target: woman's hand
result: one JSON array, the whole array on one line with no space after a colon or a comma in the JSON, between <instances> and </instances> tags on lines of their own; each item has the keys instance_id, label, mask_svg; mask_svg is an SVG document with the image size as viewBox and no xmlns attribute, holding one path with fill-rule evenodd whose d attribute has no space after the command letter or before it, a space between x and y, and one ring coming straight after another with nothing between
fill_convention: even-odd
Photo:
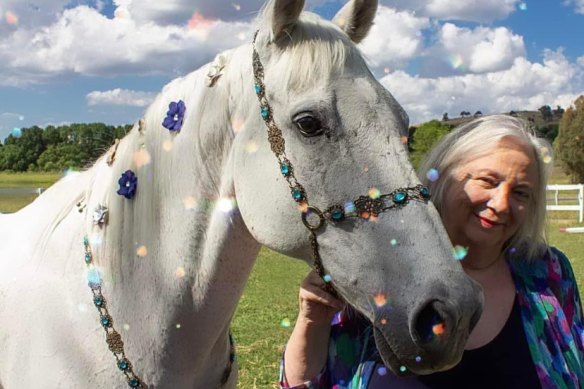
<instances>
[{"instance_id":1,"label":"woman's hand","mask_svg":"<svg viewBox=\"0 0 584 389\"><path fill-rule=\"evenodd\" d=\"M330 326L331 321L334 314L343 308L343 303L325 290L325 282L317 275L315 271L311 271L301 284L299 295L299 313L298 320L302 320L309 325L323 325Z\"/></svg>"},{"instance_id":2,"label":"woman's hand","mask_svg":"<svg viewBox=\"0 0 584 389\"><path fill-rule=\"evenodd\" d=\"M330 323L335 313L343 308L343 303L324 290L324 281L312 270L301 284L299 295L299 314L293 331L286 347L284 373L289 386L296 386L316 377L325 365L328 354L328 345L331 327Z\"/></svg>"}]
</instances>

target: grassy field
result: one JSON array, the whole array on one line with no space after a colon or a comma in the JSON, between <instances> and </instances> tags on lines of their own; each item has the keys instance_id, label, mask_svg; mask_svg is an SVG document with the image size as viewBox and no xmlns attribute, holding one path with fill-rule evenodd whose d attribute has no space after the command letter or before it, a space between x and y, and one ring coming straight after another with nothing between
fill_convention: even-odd
<instances>
[{"instance_id":1,"label":"grassy field","mask_svg":"<svg viewBox=\"0 0 584 389\"><path fill-rule=\"evenodd\" d=\"M299 284L309 270L305 264L265 249L262 249L235 314L232 329L236 340L240 375L239 388L277 388L278 363L283 346L288 338L297 313L297 293ZM570 234L558 232L560 227L571 226L584 226L575 222L576 213L558 212L551 213L548 228L550 242L565 252L571 260L580 286L584 289L584 234ZM0 187L25 187L29 188L46 187L59 178L59 174L33 174L17 175L0 173ZM0 198L0 212L13 212L30 202L36 196L5 196ZM560 171L556 169L552 183L566 183L566 179Z\"/></svg>"}]
</instances>

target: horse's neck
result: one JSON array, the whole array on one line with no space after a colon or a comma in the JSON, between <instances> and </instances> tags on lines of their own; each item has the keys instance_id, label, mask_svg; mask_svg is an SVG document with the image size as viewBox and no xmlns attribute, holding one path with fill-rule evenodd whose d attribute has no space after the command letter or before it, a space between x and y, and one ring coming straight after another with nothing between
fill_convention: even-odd
<instances>
[{"instance_id":1,"label":"horse's neck","mask_svg":"<svg viewBox=\"0 0 584 389\"><path fill-rule=\"evenodd\" d=\"M110 210L109 223L105 230L93 225L88 214L85 228L103 237L103 245L95 248L97 261L103 264L106 282L111 279L110 289L115 293L119 312L130 312L137 316L148 316L154 327L164 334L159 347L171 347L179 354L185 354L185 362L193 366L205 359L204 352L210 352L225 334L260 246L252 237L237 210L226 212L217 206L221 199L234 199L230 162L233 132L229 110L230 106L227 81L212 88L203 85L208 69L204 68L170 84L147 111L142 133L136 127L119 145L115 163L111 167L101 160L95 170L94 182L87 200L87 209L90 214L95 206L106 199ZM132 170L144 169L139 173L138 193L134 199L126 200L115 194L119 174L135 164L134 154L146 149L152 162ZM181 133L171 136L160 126L169 101L184 100L188 111ZM166 331L168 327L179 323L183 329L177 337ZM197 349L177 351L195 343ZM109 189L101 186L103 182L110 182Z\"/></svg>"}]
</instances>

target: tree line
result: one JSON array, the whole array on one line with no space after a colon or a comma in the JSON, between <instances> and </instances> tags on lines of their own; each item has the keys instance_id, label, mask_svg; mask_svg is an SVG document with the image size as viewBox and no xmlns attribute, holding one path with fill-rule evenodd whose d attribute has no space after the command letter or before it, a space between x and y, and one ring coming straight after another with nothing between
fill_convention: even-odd
<instances>
[{"instance_id":1,"label":"tree line","mask_svg":"<svg viewBox=\"0 0 584 389\"><path fill-rule=\"evenodd\" d=\"M116 126L106 125L102 123L92 123L90 124L75 124L59 126L48 126L44 129L37 126L22 129L19 133L12 133L0 145L0 171L22 172L27 171L61 171L67 168L83 168L89 166L113 144L116 138L120 139L131 129L132 125Z\"/></svg>"},{"instance_id":2,"label":"tree line","mask_svg":"<svg viewBox=\"0 0 584 389\"><path fill-rule=\"evenodd\" d=\"M113 144L116 138L120 139L131 129L133 125L116 126L106 125L102 123L92 123L90 124L74 124L55 127L51 125L44 129L36 126L22 129L21 134L11 134L5 139L4 144L0 144L0 171L22 172L27 171L60 171L70 168L83 168L89 166ZM543 120L539 121L531 117L524 117L536 130L540 136L546 138L554 147L554 153L567 174L571 175L573 182L584 182L584 95L578 98L571 107L565 110L560 107L554 110L547 106L543 106L538 110ZM414 166L418 165L421 160L440 138L452 130L455 124L445 121L443 116L442 121L434 120L410 129L408 144ZM470 121L470 113L464 110L460 116ZM522 117L520 112L511 111L509 115ZM482 112L478 111L473 116L481 116Z\"/></svg>"},{"instance_id":3,"label":"tree line","mask_svg":"<svg viewBox=\"0 0 584 389\"><path fill-rule=\"evenodd\" d=\"M508 115L521 118L534 128L539 137L545 138L553 147L555 159L574 183L584 183L584 94L576 100L571 107L566 110L559 106L554 110L547 104L539 108L539 117L528 111L519 112L510 111ZM450 132L455 126L482 115L478 110L473 116L467 111L462 111L459 119L449 119L447 113L443 114L442 120L433 120L416 127L411 127L408 145L413 166L417 167L425 156L443 136Z\"/></svg>"}]
</instances>

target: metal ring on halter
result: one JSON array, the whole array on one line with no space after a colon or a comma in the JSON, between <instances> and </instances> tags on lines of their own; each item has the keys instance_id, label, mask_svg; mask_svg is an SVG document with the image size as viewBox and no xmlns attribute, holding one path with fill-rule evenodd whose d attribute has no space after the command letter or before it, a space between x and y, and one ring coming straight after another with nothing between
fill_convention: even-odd
<instances>
[{"instance_id":1,"label":"metal ring on halter","mask_svg":"<svg viewBox=\"0 0 584 389\"><path fill-rule=\"evenodd\" d=\"M302 221L303 223L309 230L314 231L318 230L324 224L325 220L323 213L317 208L312 206L308 206L305 211L302 212ZM319 219L317 224L315 225L311 225L308 220L308 216L312 213L313 213L317 215Z\"/></svg>"}]
</instances>

